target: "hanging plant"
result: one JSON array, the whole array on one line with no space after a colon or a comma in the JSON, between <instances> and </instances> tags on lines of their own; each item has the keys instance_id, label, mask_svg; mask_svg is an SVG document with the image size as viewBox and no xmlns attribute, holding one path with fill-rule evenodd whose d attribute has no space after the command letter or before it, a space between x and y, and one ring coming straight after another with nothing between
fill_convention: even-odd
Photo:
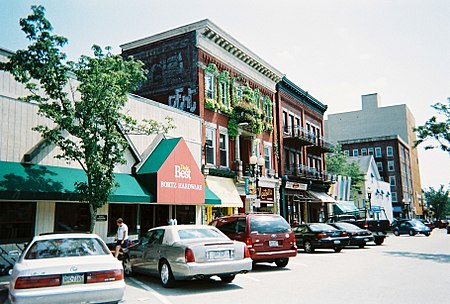
<instances>
[{"instance_id":1,"label":"hanging plant","mask_svg":"<svg viewBox=\"0 0 450 304\"><path fill-rule=\"evenodd\" d=\"M234 107L233 108L230 119L228 125L229 133L230 131L230 123L232 128L231 132L233 137L237 135L237 128L240 123L245 123L247 124L245 128L249 130L255 134L260 134L265 130L264 125L264 113L259 109L251 105L240 104Z\"/></svg>"}]
</instances>

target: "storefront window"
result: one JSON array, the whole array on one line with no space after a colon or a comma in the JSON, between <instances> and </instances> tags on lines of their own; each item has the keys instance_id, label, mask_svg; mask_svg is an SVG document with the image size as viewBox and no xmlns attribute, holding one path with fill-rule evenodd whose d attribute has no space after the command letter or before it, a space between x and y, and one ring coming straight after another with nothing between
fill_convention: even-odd
<instances>
[{"instance_id":1,"label":"storefront window","mask_svg":"<svg viewBox=\"0 0 450 304\"><path fill-rule=\"evenodd\" d=\"M180 205L176 205L178 206L175 206L175 217L177 220L177 224L195 224L195 206L189 205L184 206Z\"/></svg>"},{"instance_id":2,"label":"storefront window","mask_svg":"<svg viewBox=\"0 0 450 304\"><path fill-rule=\"evenodd\" d=\"M2 210L0 214L0 243L9 243L30 241L29 240L33 237L35 224L36 203L32 202L1 202Z\"/></svg>"},{"instance_id":3,"label":"storefront window","mask_svg":"<svg viewBox=\"0 0 450 304\"><path fill-rule=\"evenodd\" d=\"M122 218L127 226L129 230L129 234L137 234L137 204L109 204L108 227L108 236L113 236L117 233L117 229L116 218Z\"/></svg>"},{"instance_id":4,"label":"storefront window","mask_svg":"<svg viewBox=\"0 0 450 304\"><path fill-rule=\"evenodd\" d=\"M90 216L89 205L86 203L64 203L60 202L56 203L55 212L54 232L75 231L82 231L84 232L89 231L90 225Z\"/></svg>"}]
</instances>

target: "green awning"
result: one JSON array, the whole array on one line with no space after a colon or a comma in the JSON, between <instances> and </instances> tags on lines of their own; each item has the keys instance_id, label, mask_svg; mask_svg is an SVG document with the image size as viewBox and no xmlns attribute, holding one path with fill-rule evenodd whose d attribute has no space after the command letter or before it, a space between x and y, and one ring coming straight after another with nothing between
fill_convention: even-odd
<instances>
[{"instance_id":1,"label":"green awning","mask_svg":"<svg viewBox=\"0 0 450 304\"><path fill-rule=\"evenodd\" d=\"M0 161L0 199L15 200L46 200L79 201L78 196L75 190L75 183L86 181L86 176L84 171L79 169L64 167L49 166ZM124 202L149 203L154 201L153 195L140 185L136 179L131 174L117 173L114 175L119 187L115 189L109 199L110 202Z\"/></svg>"},{"instance_id":2,"label":"green awning","mask_svg":"<svg viewBox=\"0 0 450 304\"><path fill-rule=\"evenodd\" d=\"M355 206L353 202L338 202L333 205L333 213L337 215L342 214L347 214L352 213L359 212L359 209Z\"/></svg>"},{"instance_id":3,"label":"green awning","mask_svg":"<svg viewBox=\"0 0 450 304\"><path fill-rule=\"evenodd\" d=\"M140 169L138 170L137 174L141 175L142 174L148 174L157 173L161 167L175 148L179 142L180 142L181 138L175 138L171 139L166 139L162 140L147 159Z\"/></svg>"},{"instance_id":4,"label":"green awning","mask_svg":"<svg viewBox=\"0 0 450 304\"><path fill-rule=\"evenodd\" d=\"M209 187L205 186L205 204L212 205L219 205L221 204L221 200Z\"/></svg>"}]
</instances>

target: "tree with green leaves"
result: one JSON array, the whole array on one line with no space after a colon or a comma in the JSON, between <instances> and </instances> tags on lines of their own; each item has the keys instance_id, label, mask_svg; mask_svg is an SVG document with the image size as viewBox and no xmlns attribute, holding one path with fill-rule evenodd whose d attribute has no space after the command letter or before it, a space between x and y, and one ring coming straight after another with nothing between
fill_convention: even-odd
<instances>
[{"instance_id":1,"label":"tree with green leaves","mask_svg":"<svg viewBox=\"0 0 450 304\"><path fill-rule=\"evenodd\" d=\"M425 124L414 129L416 132L418 138L414 145L416 147L421 144L430 140L434 140L438 144L429 144L424 147L426 149L430 149L439 148L444 151L450 154L450 98L447 98L448 104L437 103L432 106L443 118L441 122L438 117L434 116L427 120Z\"/></svg>"},{"instance_id":2,"label":"tree with green leaves","mask_svg":"<svg viewBox=\"0 0 450 304\"><path fill-rule=\"evenodd\" d=\"M365 180L365 174L361 170L358 164L353 162L349 162L348 157L343 153L341 145L338 144L334 146L332 153L327 153L326 156L327 171L332 172L338 175L344 176L351 177L350 196L351 200L356 200L359 192L360 192Z\"/></svg>"},{"instance_id":3,"label":"tree with green leaves","mask_svg":"<svg viewBox=\"0 0 450 304\"><path fill-rule=\"evenodd\" d=\"M450 187L446 190L444 189L444 185L440 185L439 189L437 190L430 186L428 191L424 191L424 196L427 203L428 208L434 213L434 217L438 219L446 219L450 214Z\"/></svg>"},{"instance_id":4,"label":"tree with green leaves","mask_svg":"<svg viewBox=\"0 0 450 304\"><path fill-rule=\"evenodd\" d=\"M128 146L124 136L125 132L137 132L141 134L164 133L174 127L169 118L166 125L149 120L140 125L122 111L127 101L128 93L136 89L145 78L143 63L132 59L125 60L119 55L112 55L108 46L104 51L99 46L93 45L94 57L81 56L78 62L66 62L66 55L61 49L68 42L65 37L53 35L51 23L45 18L45 9L41 6L32 6L32 13L27 17L20 20L21 28L30 42L27 49L17 51L4 63L0 63L0 69L10 72L16 80L24 84L31 94L22 100L37 104L39 114L53 122L55 127L44 125L35 126L34 130L38 131L46 142L52 143L59 147L61 152L57 157L68 162L77 162L86 173L87 181L79 181L75 186L81 202L88 202L91 216L90 232L94 231L97 209L106 204L110 195L118 185L115 181L113 171L115 165L125 163L124 153Z\"/></svg>"}]
</instances>

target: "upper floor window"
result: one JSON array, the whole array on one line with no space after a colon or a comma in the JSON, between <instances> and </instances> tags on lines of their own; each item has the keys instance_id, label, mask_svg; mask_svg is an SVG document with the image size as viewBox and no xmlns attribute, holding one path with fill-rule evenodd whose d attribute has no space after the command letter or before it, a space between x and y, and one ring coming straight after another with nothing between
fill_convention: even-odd
<instances>
[{"instance_id":1,"label":"upper floor window","mask_svg":"<svg viewBox=\"0 0 450 304\"><path fill-rule=\"evenodd\" d=\"M387 146L386 149L387 156L393 156L393 147L391 146Z\"/></svg>"},{"instance_id":2,"label":"upper floor window","mask_svg":"<svg viewBox=\"0 0 450 304\"><path fill-rule=\"evenodd\" d=\"M375 148L372 147L368 148L368 155L374 155L374 149Z\"/></svg>"},{"instance_id":3,"label":"upper floor window","mask_svg":"<svg viewBox=\"0 0 450 304\"><path fill-rule=\"evenodd\" d=\"M353 149L353 156L359 156L359 152L358 149Z\"/></svg>"},{"instance_id":4,"label":"upper floor window","mask_svg":"<svg viewBox=\"0 0 450 304\"><path fill-rule=\"evenodd\" d=\"M388 161L388 171L395 171L394 162L395 161Z\"/></svg>"},{"instance_id":5,"label":"upper floor window","mask_svg":"<svg viewBox=\"0 0 450 304\"><path fill-rule=\"evenodd\" d=\"M228 138L227 134L225 134L221 133L220 136L219 140L220 158L220 166L224 167L228 167Z\"/></svg>"},{"instance_id":6,"label":"upper floor window","mask_svg":"<svg viewBox=\"0 0 450 304\"><path fill-rule=\"evenodd\" d=\"M265 121L269 123L273 122L272 121L272 103L269 97L265 96L263 100L263 108L265 115Z\"/></svg>"},{"instance_id":7,"label":"upper floor window","mask_svg":"<svg viewBox=\"0 0 450 304\"><path fill-rule=\"evenodd\" d=\"M381 147L375 147L375 157L380 158L382 157L382 151Z\"/></svg>"},{"instance_id":8,"label":"upper floor window","mask_svg":"<svg viewBox=\"0 0 450 304\"><path fill-rule=\"evenodd\" d=\"M349 150L345 150L343 151L345 156L348 157L349 157Z\"/></svg>"},{"instance_id":9,"label":"upper floor window","mask_svg":"<svg viewBox=\"0 0 450 304\"><path fill-rule=\"evenodd\" d=\"M391 186L396 186L396 177L394 176L389 176L389 181Z\"/></svg>"},{"instance_id":10,"label":"upper floor window","mask_svg":"<svg viewBox=\"0 0 450 304\"><path fill-rule=\"evenodd\" d=\"M363 156L367 156L367 148L362 148L361 151L361 155Z\"/></svg>"},{"instance_id":11,"label":"upper floor window","mask_svg":"<svg viewBox=\"0 0 450 304\"><path fill-rule=\"evenodd\" d=\"M214 75L210 73L206 73L205 76L205 92L206 98L211 99L215 99L215 90Z\"/></svg>"},{"instance_id":12,"label":"upper floor window","mask_svg":"<svg viewBox=\"0 0 450 304\"><path fill-rule=\"evenodd\" d=\"M224 81L220 81L219 85L220 87L220 101L224 106L229 107L229 99L228 86L226 82Z\"/></svg>"},{"instance_id":13,"label":"upper floor window","mask_svg":"<svg viewBox=\"0 0 450 304\"><path fill-rule=\"evenodd\" d=\"M209 164L215 165L215 151L216 147L215 138L215 129L207 127L206 130L206 140L205 145L206 163Z\"/></svg>"},{"instance_id":14,"label":"upper floor window","mask_svg":"<svg viewBox=\"0 0 450 304\"><path fill-rule=\"evenodd\" d=\"M383 171L383 167L382 162L376 162L377 166L379 172L382 172Z\"/></svg>"},{"instance_id":15,"label":"upper floor window","mask_svg":"<svg viewBox=\"0 0 450 304\"><path fill-rule=\"evenodd\" d=\"M288 115L287 111L283 111L283 125L284 133L288 133L289 132L288 125Z\"/></svg>"},{"instance_id":16,"label":"upper floor window","mask_svg":"<svg viewBox=\"0 0 450 304\"><path fill-rule=\"evenodd\" d=\"M264 147L264 151L265 167L266 171L272 169L271 157L272 155L272 147L270 145L266 145L265 143Z\"/></svg>"},{"instance_id":17,"label":"upper floor window","mask_svg":"<svg viewBox=\"0 0 450 304\"><path fill-rule=\"evenodd\" d=\"M397 193L398 192L393 192L391 193L392 197L392 202L398 202Z\"/></svg>"}]
</instances>

